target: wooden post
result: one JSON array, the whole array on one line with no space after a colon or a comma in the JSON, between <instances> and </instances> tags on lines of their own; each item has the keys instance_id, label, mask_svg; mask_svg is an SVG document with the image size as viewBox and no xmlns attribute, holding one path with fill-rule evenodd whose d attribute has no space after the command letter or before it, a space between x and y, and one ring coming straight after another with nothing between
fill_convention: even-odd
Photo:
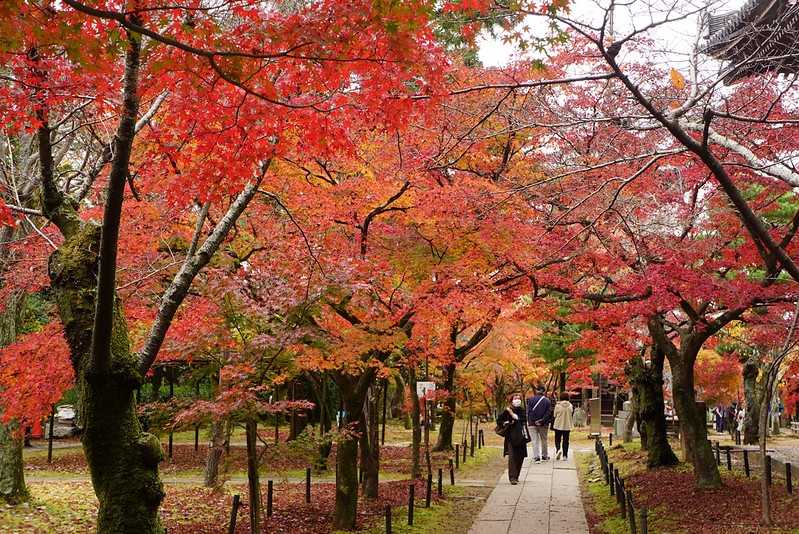
<instances>
[{"instance_id":1,"label":"wooden post","mask_svg":"<svg viewBox=\"0 0 799 534\"><path fill-rule=\"evenodd\" d=\"M726 448L726 462L728 471L732 471L731 456L731 452L730 448Z\"/></svg>"},{"instance_id":2,"label":"wooden post","mask_svg":"<svg viewBox=\"0 0 799 534\"><path fill-rule=\"evenodd\" d=\"M413 483L409 484L408 505L408 525L411 526L413 525L414 503L414 495L415 487Z\"/></svg>"},{"instance_id":3,"label":"wooden post","mask_svg":"<svg viewBox=\"0 0 799 534\"><path fill-rule=\"evenodd\" d=\"M475 443L476 439L474 434L472 434L470 438L470 457L474 457Z\"/></svg>"},{"instance_id":4,"label":"wooden post","mask_svg":"<svg viewBox=\"0 0 799 534\"><path fill-rule=\"evenodd\" d=\"M430 508L431 503L432 491L432 474L428 474L427 480L426 493L426 499L425 506L426 508Z\"/></svg>"},{"instance_id":5,"label":"wooden post","mask_svg":"<svg viewBox=\"0 0 799 534\"><path fill-rule=\"evenodd\" d=\"M787 462L785 466L786 488L788 493L792 495L792 480L791 463Z\"/></svg>"},{"instance_id":6,"label":"wooden post","mask_svg":"<svg viewBox=\"0 0 799 534\"><path fill-rule=\"evenodd\" d=\"M626 498L627 514L629 521L630 534L637 534L636 524L635 517L632 494L631 490L626 490Z\"/></svg>"},{"instance_id":7,"label":"wooden post","mask_svg":"<svg viewBox=\"0 0 799 534\"><path fill-rule=\"evenodd\" d=\"M451 485L455 485L455 476L453 464L451 458L449 461L449 465L450 477Z\"/></svg>"},{"instance_id":8,"label":"wooden post","mask_svg":"<svg viewBox=\"0 0 799 534\"><path fill-rule=\"evenodd\" d=\"M749 457L748 450L744 449L743 452L744 467L746 478L750 477L750 470Z\"/></svg>"},{"instance_id":9,"label":"wooden post","mask_svg":"<svg viewBox=\"0 0 799 534\"><path fill-rule=\"evenodd\" d=\"M390 505L385 505L385 520L386 534L392 534L392 514Z\"/></svg>"},{"instance_id":10,"label":"wooden post","mask_svg":"<svg viewBox=\"0 0 799 534\"><path fill-rule=\"evenodd\" d=\"M267 517L271 517L273 512L273 480L268 480L267 485Z\"/></svg>"},{"instance_id":11,"label":"wooden post","mask_svg":"<svg viewBox=\"0 0 799 534\"><path fill-rule=\"evenodd\" d=\"M770 455L765 455L764 467L765 475L767 483L770 486L772 483L772 464Z\"/></svg>"},{"instance_id":12,"label":"wooden post","mask_svg":"<svg viewBox=\"0 0 799 534\"><path fill-rule=\"evenodd\" d=\"M646 508L642 508L640 512L640 530L641 534L648 534L648 512Z\"/></svg>"},{"instance_id":13,"label":"wooden post","mask_svg":"<svg viewBox=\"0 0 799 534\"><path fill-rule=\"evenodd\" d=\"M306 471L306 481L305 502L310 504L311 500L311 468L307 466Z\"/></svg>"},{"instance_id":14,"label":"wooden post","mask_svg":"<svg viewBox=\"0 0 799 534\"><path fill-rule=\"evenodd\" d=\"M467 458L467 442L464 440L462 444L462 451L463 455L462 457L462 461L465 465Z\"/></svg>"},{"instance_id":15,"label":"wooden post","mask_svg":"<svg viewBox=\"0 0 799 534\"><path fill-rule=\"evenodd\" d=\"M55 410L53 405L51 408L51 413L49 417L48 442L48 447L47 462L49 465L52 461L53 436L54 430L54 416Z\"/></svg>"},{"instance_id":16,"label":"wooden post","mask_svg":"<svg viewBox=\"0 0 799 534\"><path fill-rule=\"evenodd\" d=\"M609 447L612 448L613 444L613 434L611 433L609 433L608 438L609 443Z\"/></svg>"},{"instance_id":17,"label":"wooden post","mask_svg":"<svg viewBox=\"0 0 799 534\"><path fill-rule=\"evenodd\" d=\"M238 509L240 505L240 496L237 494L233 496L231 513L228 531L228 534L234 534L235 532Z\"/></svg>"},{"instance_id":18,"label":"wooden post","mask_svg":"<svg viewBox=\"0 0 799 534\"><path fill-rule=\"evenodd\" d=\"M610 495L613 496L615 495L615 483L616 485L614 474L614 470L613 463L608 463L608 471L606 474L606 483L609 484L610 490Z\"/></svg>"},{"instance_id":19,"label":"wooden post","mask_svg":"<svg viewBox=\"0 0 799 534\"><path fill-rule=\"evenodd\" d=\"M455 468L459 468L460 456L459 448L459 444L455 444Z\"/></svg>"},{"instance_id":20,"label":"wooden post","mask_svg":"<svg viewBox=\"0 0 799 534\"><path fill-rule=\"evenodd\" d=\"M438 496L441 497L443 496L443 469L439 467L438 472Z\"/></svg>"}]
</instances>

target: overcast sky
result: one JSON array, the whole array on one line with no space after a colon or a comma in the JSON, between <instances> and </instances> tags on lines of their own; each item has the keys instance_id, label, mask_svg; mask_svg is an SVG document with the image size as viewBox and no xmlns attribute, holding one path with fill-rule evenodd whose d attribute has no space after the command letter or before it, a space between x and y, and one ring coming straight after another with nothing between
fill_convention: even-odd
<instances>
[{"instance_id":1,"label":"overcast sky","mask_svg":"<svg viewBox=\"0 0 799 534\"><path fill-rule=\"evenodd\" d=\"M679 68L685 64L698 32L699 16L693 15L683 20L676 21L646 33L650 38L654 39L662 61ZM652 20L660 20L668 6L674 3L661 0L633 0L628 6L618 7L614 10L614 22L617 35L622 35L634 28L639 28L646 25ZM517 57L517 51L514 45L503 43L501 35L494 39L485 31L479 41L479 56L485 66L504 66ZM691 12L703 6L711 13L720 14L736 10L747 0L678 0L678 11ZM608 0L597 2L590 0L573 0L571 14L579 14L579 20L598 26L602 19L604 6L609 4ZM530 17L525 22L531 29L531 36L541 36L546 32L545 20L540 17Z\"/></svg>"}]
</instances>

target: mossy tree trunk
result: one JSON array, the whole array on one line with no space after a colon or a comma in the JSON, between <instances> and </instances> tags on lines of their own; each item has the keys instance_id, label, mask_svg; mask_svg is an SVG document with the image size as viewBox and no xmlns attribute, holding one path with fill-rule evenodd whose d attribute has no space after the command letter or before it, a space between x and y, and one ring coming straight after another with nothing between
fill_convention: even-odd
<instances>
[{"instance_id":1,"label":"mossy tree trunk","mask_svg":"<svg viewBox=\"0 0 799 534\"><path fill-rule=\"evenodd\" d=\"M751 355L743 364L742 372L744 389L745 409L744 431L742 439L745 445L756 445L759 441L759 422L760 406L763 396L762 388L758 381L758 377L760 373L760 364L758 355Z\"/></svg>"},{"instance_id":2,"label":"mossy tree trunk","mask_svg":"<svg viewBox=\"0 0 799 534\"><path fill-rule=\"evenodd\" d=\"M13 421L7 424L0 423L0 501L9 504L18 504L27 500L29 496L24 477L23 438L17 422ZM13 342L16 338L23 315L26 299L25 294L12 294L5 304L5 309L0 316L0 346L5 346ZM7 231L1 236L9 239L12 234ZM2 415L2 407L0 407L0 415Z\"/></svg>"},{"instance_id":3,"label":"mossy tree trunk","mask_svg":"<svg viewBox=\"0 0 799 534\"><path fill-rule=\"evenodd\" d=\"M666 333L662 317L655 317L648 321L649 331L656 348L653 354L663 353L668 360L672 371L673 383L673 392L677 414L679 418L684 442L687 447L686 457L693 465L696 483L699 488L715 488L721 486L721 478L710 443L707 438L706 413L697 406L694 382L694 365L703 342L713 333L729 321L715 324L715 330L709 327L699 331L680 331L680 343L679 348L671 341Z\"/></svg>"},{"instance_id":4,"label":"mossy tree trunk","mask_svg":"<svg viewBox=\"0 0 799 534\"><path fill-rule=\"evenodd\" d=\"M7 425L0 424L0 502L14 505L28 500L29 496L24 479L23 444L21 437L17 435L18 425L13 422Z\"/></svg>"},{"instance_id":5,"label":"mossy tree trunk","mask_svg":"<svg viewBox=\"0 0 799 534\"><path fill-rule=\"evenodd\" d=\"M647 365L640 356L636 358L628 364L625 370L629 380L634 389L635 406L640 424L640 432L647 451L647 468L653 468L677 464L678 460L667 439L666 424L664 409L663 384L664 352L653 346L651 359L651 363Z\"/></svg>"},{"instance_id":6,"label":"mossy tree trunk","mask_svg":"<svg viewBox=\"0 0 799 534\"><path fill-rule=\"evenodd\" d=\"M441 413L440 424L436 443L432 451L444 451L453 449L453 432L456 409L455 380L456 365L454 362L445 366L445 377L444 388L447 392L447 397L444 403L444 407Z\"/></svg>"},{"instance_id":7,"label":"mossy tree trunk","mask_svg":"<svg viewBox=\"0 0 799 534\"><path fill-rule=\"evenodd\" d=\"M81 439L97 497L100 504L96 531L103 533L147 534L164 532L158 517L158 509L164 497L163 486L158 475L158 464L164 457L158 437L142 431L136 413L134 390L142 384L142 377L138 370L138 360L131 351L121 304L116 303L114 311L110 362L107 373L97 373L91 366L91 345L94 319L100 226L85 222L81 229L68 237L50 259L49 269L52 287L71 353L72 364L80 387L84 429Z\"/></svg>"}]
</instances>

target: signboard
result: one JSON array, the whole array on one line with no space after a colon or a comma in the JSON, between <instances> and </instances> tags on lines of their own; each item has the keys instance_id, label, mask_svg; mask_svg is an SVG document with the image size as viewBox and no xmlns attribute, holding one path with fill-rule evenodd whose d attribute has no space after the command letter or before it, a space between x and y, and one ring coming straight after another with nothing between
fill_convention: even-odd
<instances>
[{"instance_id":1,"label":"signboard","mask_svg":"<svg viewBox=\"0 0 799 534\"><path fill-rule=\"evenodd\" d=\"M417 396L420 398L424 397L427 398L432 398L436 389L436 385L435 382L425 381L417 382Z\"/></svg>"}]
</instances>

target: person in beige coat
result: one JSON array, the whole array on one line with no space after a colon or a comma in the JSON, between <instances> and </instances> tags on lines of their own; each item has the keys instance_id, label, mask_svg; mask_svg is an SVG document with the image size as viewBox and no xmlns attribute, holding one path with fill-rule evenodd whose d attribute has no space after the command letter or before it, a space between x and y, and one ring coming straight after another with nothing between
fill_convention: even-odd
<instances>
[{"instance_id":1,"label":"person in beige coat","mask_svg":"<svg viewBox=\"0 0 799 534\"><path fill-rule=\"evenodd\" d=\"M560 401L555 405L553 426L555 434L556 460L562 459L566 460L568 458L569 440L570 432L574 426L573 421L573 406L569 401L569 394L563 391L560 395Z\"/></svg>"}]
</instances>

